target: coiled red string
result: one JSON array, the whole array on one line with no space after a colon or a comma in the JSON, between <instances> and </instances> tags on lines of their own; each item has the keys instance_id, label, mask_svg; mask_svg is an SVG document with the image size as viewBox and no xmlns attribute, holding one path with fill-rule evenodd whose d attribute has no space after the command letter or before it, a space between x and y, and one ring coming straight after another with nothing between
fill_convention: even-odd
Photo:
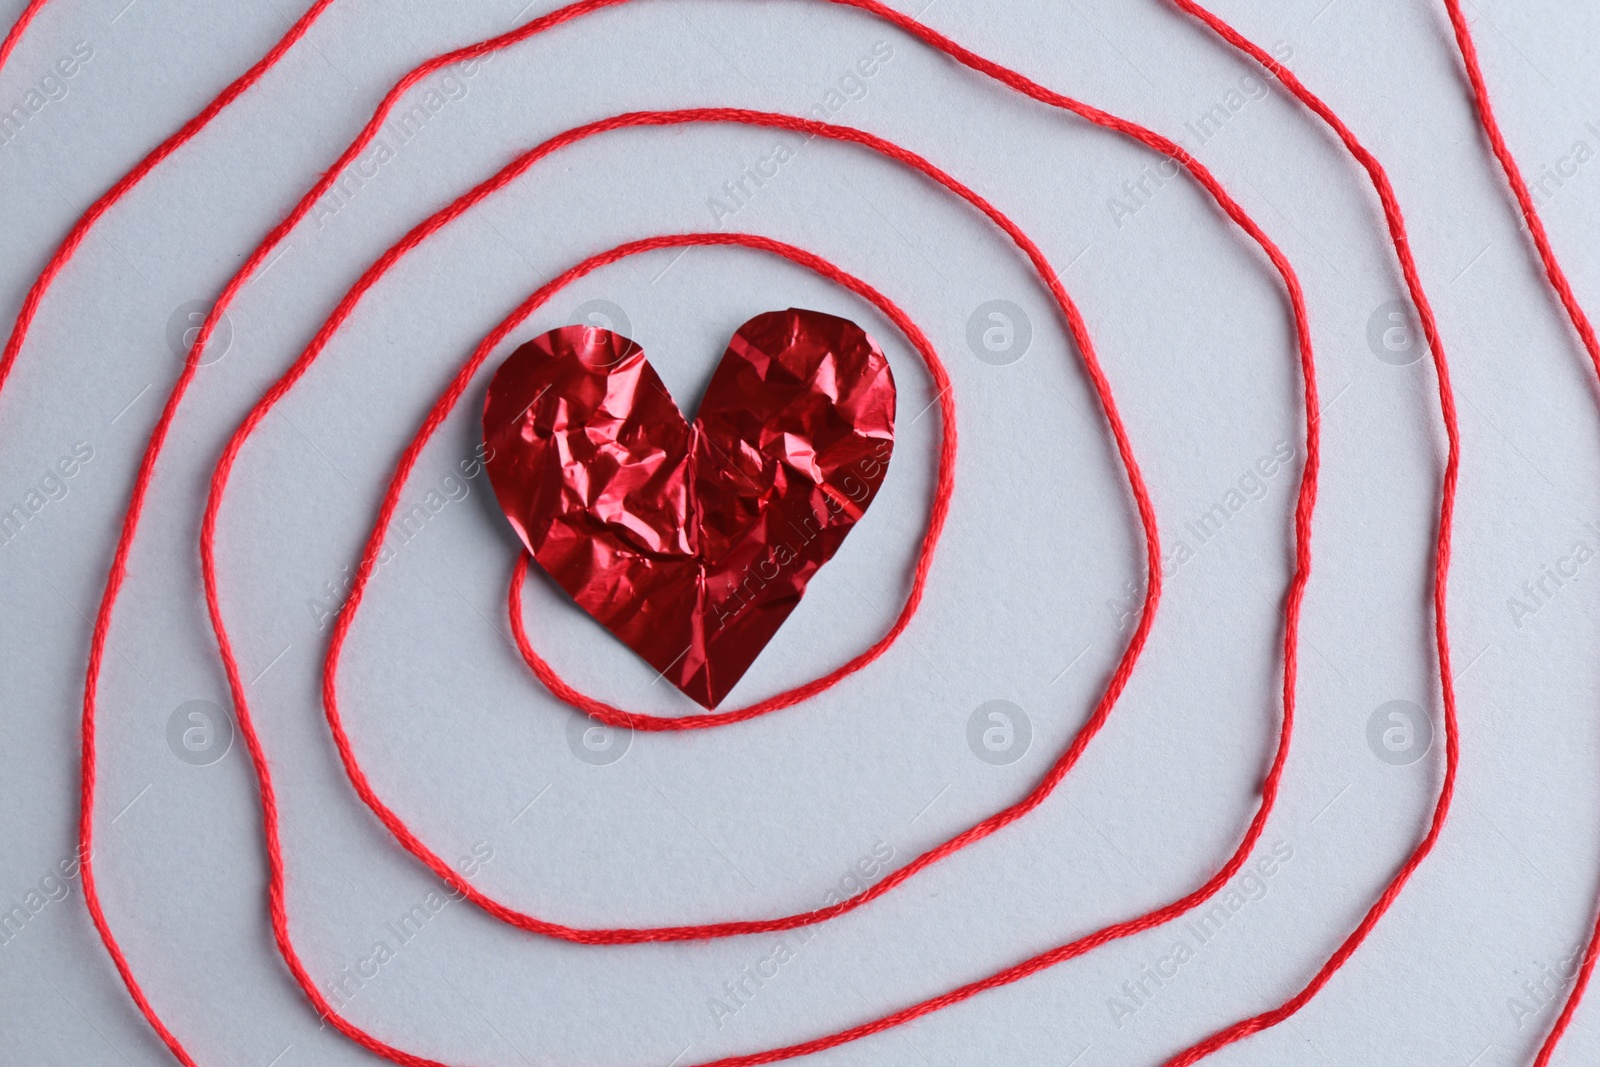
<instances>
[{"instance_id":1,"label":"coiled red string","mask_svg":"<svg viewBox=\"0 0 1600 1067\"><path fill-rule=\"evenodd\" d=\"M637 112L577 127L536 147L417 226L370 266L350 289L293 366L271 387L236 431L216 469L200 540L208 603L244 736L254 746L244 675L236 663L221 612L214 557L215 526L229 475L242 445L317 358L366 293L411 249L553 152L601 132L635 126L703 122L735 122L780 128L862 145L919 171L985 213L1027 255L1061 307L1112 429L1144 527L1149 581L1145 610L1094 713L1056 764L1026 798L931 849L859 894L827 908L775 919L647 928L581 929L551 922L505 906L477 890L431 850L377 796L354 754L339 712L337 677L339 655L359 609L407 477L427 439L442 423L491 352L553 292L596 267L643 249L705 244L746 244L783 254L874 301L923 352L938 385L942 374L925 338L898 308L867 286L800 250L763 239L710 234L645 239L591 258L541 288L485 338L430 412L396 467L330 642L324 673L324 707L341 760L357 793L403 846L463 896L505 923L543 935L589 944L701 939L787 930L833 918L885 894L930 865L1000 829L1037 807L1066 775L1109 716L1147 639L1159 590L1160 551L1153 508L1087 328L1042 252L998 208L914 153L860 131L788 116L734 109L695 109L679 112ZM1287 747L1285 736L1265 787L1262 809L1228 865L1185 901L1095 933L989 977L869 1024L792 1046L716 1061L722 1067L769 1062L819 1051L908 1020L1067 959L1105 941L1148 929L1187 911L1219 891L1247 859L1275 797ZM1281 272L1291 296L1307 385L1308 413L1317 411L1308 322L1297 280L1282 253L1247 219L1246 226ZM1298 533L1307 539L1320 442L1314 417L1308 414L1307 462L1302 484L1307 526ZM932 531L936 534L950 489L947 477L955 441L948 422ZM1220 199L1228 196L1198 162L1188 160L1202 186ZM1309 575L1309 542L1301 540L1296 582ZM1294 674L1291 660L1285 730L1292 724ZM1298 636L1297 610L1285 636L1291 650ZM1164 154L1179 155L1177 145L1157 141ZM279 946L294 952L285 928ZM270 892L281 899L283 885L275 880ZM944 417L955 413L946 393Z\"/></svg>"},{"instance_id":2,"label":"coiled red string","mask_svg":"<svg viewBox=\"0 0 1600 1067\"><path fill-rule=\"evenodd\" d=\"M1443 0L1472 90L1476 115L1518 205L1545 271L1546 277L1579 337L1597 375L1600 376L1600 340L1590 319L1577 300L1569 280L1556 255L1523 174L1507 144L1494 113L1472 35L1458 0ZM1597 922L1587 943L1581 964L1563 1007L1537 1054L1534 1067L1547 1067L1583 998L1600 953L1600 918Z\"/></svg>"},{"instance_id":3,"label":"coiled red string","mask_svg":"<svg viewBox=\"0 0 1600 1067\"><path fill-rule=\"evenodd\" d=\"M1215 893L1242 863L1271 810L1292 726L1295 637L1309 559L1309 527L1314 500L1317 415L1311 352L1298 286L1286 262L1212 179L1176 145L1145 130L1057 94L976 55L873 0L831 0L873 13L970 67L1038 100L1065 109L1183 161L1234 221L1261 244L1283 276L1295 307L1306 393L1308 452L1296 509L1296 569L1288 597L1284 676L1285 710L1279 745L1252 828L1228 865L1194 893L1158 911L1102 931L977 982L873 1022L801 1045L718 1062L723 1064L767 1062L825 1048L878 1031L1028 974L1112 939L1172 918ZM1429 833L1363 923L1303 994L1278 1010L1225 1031L1171 1062L1190 1063L1217 1047L1271 1024L1303 1004L1359 943L1433 844L1447 809L1456 760L1454 701L1450 684L1444 606L1458 441L1445 361L1406 243L1399 209L1381 169L1326 107L1289 76L1284 83L1338 132L1345 145L1368 170L1383 202L1391 236L1433 352L1450 449L1442 497L1435 574L1435 616L1446 717L1447 776ZM80 828L86 898L98 929L137 1005L182 1063L193 1062L152 1011L105 922L93 884L91 861L94 757L93 727L98 671L111 615L153 465L198 360L192 359L173 390L144 457L95 628L85 700L83 817ZM267 56L107 193L76 226L32 290L0 363L0 384L9 371L42 294L100 215L270 68L332 1L320 0ZM501 48L590 11L628 0L592 0L565 8L506 35L440 56L419 67L394 87L365 133L276 229L225 291L195 344L196 355L205 347L214 325L243 282L373 136L387 111L408 88L440 67ZM282 858L276 854L276 813L265 758L245 722L241 705L241 722L261 784L272 880L282 886ZM279 894L271 906L274 932L291 970L315 1004L321 999L288 942L286 915ZM1263 52L1187 0L1173 2L1282 77L1286 75ZM350 1038L400 1063L431 1063L385 1044L330 1013L330 1019ZM1140 627L1147 633L1158 588L1158 563L1150 560L1153 570ZM1140 513L1147 529L1147 549L1154 545L1153 516ZM223 641L214 600L210 606ZM35 0L25 18L43 4Z\"/></svg>"},{"instance_id":4,"label":"coiled red string","mask_svg":"<svg viewBox=\"0 0 1600 1067\"><path fill-rule=\"evenodd\" d=\"M375 1051L409 1062L408 1055L360 1031L343 1020L334 1018L331 1009L321 998L293 951L287 931L287 920L280 892L275 892L271 910L276 937L292 972L319 1008L327 1010L331 1021L349 1036ZM1190 161L1198 176L1209 182L1214 194L1223 198L1225 209L1265 247L1279 269L1285 276L1293 295L1297 314L1298 334L1302 343L1302 359L1310 365L1309 333L1297 284L1293 280L1293 275L1282 255L1277 251L1243 214L1242 210L1226 196L1204 170ZM258 774L262 781L264 820L269 837L269 853L275 853L276 829L276 812L267 764L248 719L247 706L241 703L238 708L241 722L241 732L246 736ZM292 217L277 227L230 284L212 315L212 322L225 310L228 300L270 251L271 245L281 238L282 232L296 220ZM893 1022L881 1020L876 1024L786 1050L758 1054L758 1058L744 1060L740 1062L762 1062L824 1047L857 1037ZM1148 547L1149 564L1156 581L1151 582L1147 591L1146 607L1137 640L1130 648L1134 652L1143 642L1143 635L1148 633L1154 605L1154 597L1159 589L1159 549L1151 535ZM998 975L960 991L957 999L972 995L981 989L1015 979L1055 960L1042 957L1006 974ZM1243 862L1248 853L1248 844L1242 848L1228 868L1217 876L1210 885L1187 900L1182 907L1190 907L1214 893ZM1063 103L1094 118L1100 114L1025 81L1016 75L1011 75L1012 79L1020 81L1031 90L1030 95L1044 95L1059 106ZM1146 131L1136 130L1141 139L1167 154L1183 157L1181 150L1174 144ZM924 1003L894 1017L898 1021L931 1011L953 1000L948 996ZM269 864L275 889L282 887L282 855L269 855ZM1132 932L1160 920L1163 916L1155 916L1127 926L1112 934ZM1308 451L1308 470L1315 471L1310 457L1315 456L1315 425L1313 421L1308 424L1308 432L1311 436ZM1113 428L1125 456L1131 461L1131 450L1118 422ZM207 329L203 327L201 337L196 341L195 356L189 363L190 370L199 364L198 354L206 342ZM556 13L565 19L601 5L587 4ZM321 190L314 190L302 200L299 213L303 215L320 195ZM1146 499L1142 517L1150 534L1154 533L1154 517ZM1074 311L1068 310L1069 321L1075 328L1078 335L1087 340L1087 335ZM1103 940L1103 935L1082 941L1068 951L1079 952ZM418 241L426 234L428 226L441 224L443 219L435 219L410 235ZM1280 755L1271 780L1275 794L1276 781L1281 772L1284 751L1280 745ZM1266 808L1255 821L1252 834L1257 837L1264 826ZM1307 501L1314 490L1314 480L1303 479L1303 488ZM235 668L230 668L237 697L242 685ZM1120 673L1122 682L1131 670L1131 657L1125 657L1125 664ZM1127 127L1119 121L1104 117L1098 120L1115 127ZM214 622L220 626L220 617L216 613L216 601L211 598ZM358 153L363 147L359 141L347 152L347 156ZM338 168L334 168L324 179L324 184L329 183L336 177ZM372 131L382 122L382 111L367 129ZM319 335L318 341L325 344L331 323ZM1109 701L1103 704L1099 717L1102 722L1110 706ZM153 450L160 447L160 430L152 439ZM1097 385L1109 395L1109 389L1101 375ZM1316 409L1314 395L1309 402L1308 411L1314 413ZM180 388L186 386L190 374L180 378ZM344 306L346 310L357 294L351 293ZM1309 507L1303 507L1300 513L1309 520ZM451 57L451 61L466 57L459 51ZM541 20L545 25L554 25L556 18ZM847 134L855 139L862 139L864 135L852 133ZM219 631L219 640L225 640L225 631ZM483 188L479 192L485 195L493 188ZM169 415L173 406L171 400L165 415ZM1299 577L1303 583L1306 571L1302 570ZM1057 953L1056 958L1065 958L1065 953ZM153 455L147 452L147 460L153 460ZM389 101L393 100L396 94L390 94ZM1053 286L1059 292L1059 282ZM1293 691L1292 679L1288 690ZM1297 605L1299 598L1295 597L1293 603ZM458 203L458 207L464 210L465 206ZM502 180L509 180L509 176L503 176ZM964 842L956 841L957 847ZM1309 531L1302 528L1302 534Z\"/></svg>"}]
</instances>

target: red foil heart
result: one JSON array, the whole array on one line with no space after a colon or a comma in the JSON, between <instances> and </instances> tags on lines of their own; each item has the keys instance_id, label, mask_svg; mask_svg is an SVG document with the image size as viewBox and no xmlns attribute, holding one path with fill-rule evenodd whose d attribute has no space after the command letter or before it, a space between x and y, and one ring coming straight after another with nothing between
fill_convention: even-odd
<instances>
[{"instance_id":1,"label":"red foil heart","mask_svg":"<svg viewBox=\"0 0 1600 1067\"><path fill-rule=\"evenodd\" d=\"M695 421L689 424L636 343L609 331L580 325L558 328L521 346L495 371L483 411L488 474L502 509L536 561L579 605L686 694L709 709L721 702L798 604L812 575L831 557L874 499L892 454L896 393L887 359L864 331L848 320L814 311L791 309L756 316L737 330L710 382Z\"/></svg>"}]
</instances>

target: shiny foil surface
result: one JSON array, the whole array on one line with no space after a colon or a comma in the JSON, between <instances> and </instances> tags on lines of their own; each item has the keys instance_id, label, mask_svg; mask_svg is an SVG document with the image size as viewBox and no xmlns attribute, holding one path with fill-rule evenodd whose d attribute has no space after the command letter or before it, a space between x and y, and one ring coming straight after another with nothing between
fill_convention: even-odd
<instances>
[{"instance_id":1,"label":"shiny foil surface","mask_svg":"<svg viewBox=\"0 0 1600 1067\"><path fill-rule=\"evenodd\" d=\"M695 701L711 709L733 688L800 600L812 575L833 555L876 496L892 453L896 392L887 359L864 331L848 320L814 311L791 309L759 315L738 329L709 383L696 420L689 424L636 343L609 331L585 326L564 326L522 345L495 371L483 411L490 480L504 512L538 564L586 611Z\"/></svg>"}]
</instances>

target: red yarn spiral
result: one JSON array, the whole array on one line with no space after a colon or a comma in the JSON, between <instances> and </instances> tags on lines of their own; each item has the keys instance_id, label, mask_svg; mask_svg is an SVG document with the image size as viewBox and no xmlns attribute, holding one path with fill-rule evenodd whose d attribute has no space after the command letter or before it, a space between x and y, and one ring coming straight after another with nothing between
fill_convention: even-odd
<instances>
[{"instance_id":1,"label":"red yarn spiral","mask_svg":"<svg viewBox=\"0 0 1600 1067\"><path fill-rule=\"evenodd\" d=\"M569 131L536 149L414 229L363 276L307 349L235 434L215 473L201 541L207 601L260 791L268 849L271 929L290 971L319 1012L356 1043L399 1064L435 1063L391 1046L339 1016L321 996L292 946L283 896L285 875L270 768L251 720L220 610L213 545L216 518L232 461L255 426L330 340L340 321L396 260L476 202L499 190L539 158L586 136L614 129L671 122L741 121L814 132L862 145L914 168L985 213L1032 261L1062 309L1118 447L1143 526L1149 578L1139 623L1089 720L1029 796L925 853L871 889L835 907L776 920L648 929L576 930L515 912L484 897L438 860L375 795L355 759L337 715L337 656L372 564L365 556L358 586L335 631L325 669L325 709L351 783L399 841L443 878L504 922L590 944L728 936L821 921L882 895L935 861L994 832L1044 801L1105 722L1148 637L1160 591L1159 544L1152 506L1085 325L1039 250L996 208L920 157L859 131L737 109L698 109L684 112L639 112ZM1237 849L1209 880L1178 900L876 1020L795 1045L716 1061L723 1066L765 1063L826 1049L895 1026L1176 917L1218 892L1247 859L1274 805L1293 729L1299 617L1310 567L1310 536L1320 447L1315 368L1303 297L1288 261L1203 166L1165 137L1057 93L981 57L875 0L828 0L875 16L974 70L1050 107L1060 108L1180 161L1229 218L1260 246L1283 280L1295 316L1297 348L1305 384L1306 456L1294 516L1295 566L1285 605L1283 713L1278 746L1263 785L1261 803ZM1433 576L1434 622L1446 738L1444 782L1427 832L1362 920L1301 991L1280 1006L1228 1027L1168 1061L1185 1065L1287 1018L1312 998L1362 943L1436 842L1449 810L1459 753L1446 617L1446 595L1460 436L1446 357L1408 242L1402 213L1383 168L1330 109L1265 52L1190 0L1171 2L1266 69L1325 123L1367 173L1377 193L1406 285L1430 348L1449 448L1441 491ZM80 840L85 896L96 928L140 1011L182 1064L194 1062L149 1003L103 914L92 860L98 679L110 625L154 468L199 361L192 357L174 385L141 462L94 628L84 700ZM942 389L941 479L907 604L889 633L863 655L813 683L738 711L672 720L620 711L569 689L537 656L519 629L520 643L532 669L564 700L615 725L658 731L713 726L790 706L838 682L886 650L915 612L949 496L948 460L954 455L953 403ZM79 219L30 290L0 360L0 389L5 383L45 293L104 214L278 63L333 2L318 0L266 55L99 198ZM404 92L442 67L510 46L564 22L631 0L583 0L494 38L433 58L398 81L364 130L283 221L274 227L223 291L192 349L197 357L237 291L372 139ZM1525 216L1552 284L1600 371L1600 348L1559 267L1521 176L1496 126L1458 0L1445 0L1474 90L1479 115ZM545 296L583 270L637 251L694 244L741 244L794 259L864 296L868 287L804 251L762 238L700 234L649 238L592 258L540 289ZM402 457L374 534L377 545L405 473L454 398L447 392ZM1594 964L1600 933L1598 925L1577 984L1539 1059L1543 1065L1568 1023ZM878 305L906 333L940 382L937 355L886 299ZM483 343L458 380L462 389L487 353L514 328L515 313ZM0 46L1 68L21 35L47 0L33 0ZM519 579L510 592L513 620L520 629Z\"/></svg>"}]
</instances>

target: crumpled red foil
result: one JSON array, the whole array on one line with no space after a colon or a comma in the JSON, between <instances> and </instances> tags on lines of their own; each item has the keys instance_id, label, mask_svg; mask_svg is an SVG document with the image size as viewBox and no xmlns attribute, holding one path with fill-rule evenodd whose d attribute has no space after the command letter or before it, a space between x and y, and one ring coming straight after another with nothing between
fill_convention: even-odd
<instances>
[{"instance_id":1,"label":"crumpled red foil","mask_svg":"<svg viewBox=\"0 0 1600 1067\"><path fill-rule=\"evenodd\" d=\"M535 560L580 606L698 704L713 709L737 683L800 601L813 574L830 559L875 497L892 454L896 392L887 359L855 323L831 315L793 308L756 316L737 330L710 382L694 423L689 424L636 343L609 331L585 326L564 326L522 345L495 371L483 410L488 474L501 507Z\"/></svg>"}]
</instances>

